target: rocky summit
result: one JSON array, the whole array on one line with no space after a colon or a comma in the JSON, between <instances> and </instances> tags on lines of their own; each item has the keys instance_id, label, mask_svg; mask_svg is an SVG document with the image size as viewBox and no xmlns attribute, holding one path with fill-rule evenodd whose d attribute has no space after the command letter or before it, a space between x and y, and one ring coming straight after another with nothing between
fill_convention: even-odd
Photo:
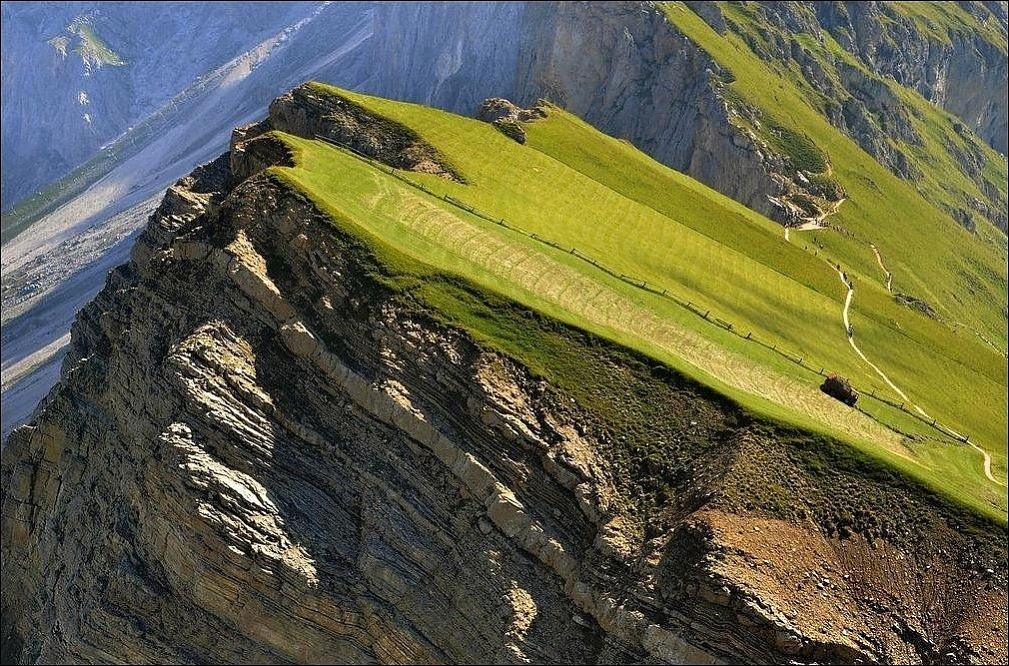
<instances>
[{"instance_id":1,"label":"rocky summit","mask_svg":"<svg viewBox=\"0 0 1009 666\"><path fill-rule=\"evenodd\" d=\"M1006 3L685 3L468 4L449 15L440 5L353 6L340 20L385 16L387 25L354 24L353 35L391 30L411 16L443 76L417 105L420 75L401 84L403 102L311 80L255 104L264 111L232 128L223 153L170 184L100 290L75 316L56 385L4 441L0 470L2 663L1004 663L1009 653L1005 433L1006 359ZM133 41L99 36L101 12L71 22L50 47L102 77L143 57ZM29 299L4 330L36 368L39 356L25 335L46 253L4 269L4 297ZM333 7L297 6L265 13L224 52L309 10L324 18ZM50 219L26 214L11 245L40 237L50 252L76 237L44 238ZM487 91L466 75L471 49L497 66ZM485 34L495 52L437 43L439 34ZM5 6L4 15L49 26L56 18ZM494 32L479 17L501 19Z\"/></svg>"}]
</instances>

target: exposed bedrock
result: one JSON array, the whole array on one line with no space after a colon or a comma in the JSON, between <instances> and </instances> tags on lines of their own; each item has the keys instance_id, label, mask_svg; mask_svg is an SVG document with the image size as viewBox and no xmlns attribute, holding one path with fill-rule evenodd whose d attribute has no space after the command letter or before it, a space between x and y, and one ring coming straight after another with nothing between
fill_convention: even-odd
<instances>
[{"instance_id":1,"label":"exposed bedrock","mask_svg":"<svg viewBox=\"0 0 1009 666\"><path fill-rule=\"evenodd\" d=\"M263 167L263 134L237 132L234 150L171 187L133 253L76 321L62 379L31 424L16 428L3 452L2 616L3 661L48 662L689 662L1005 661L1006 652L1005 532L908 486L824 455L835 444L756 422L725 401L670 372L575 331L548 328L570 342L579 361L599 366L588 392L608 396L605 408L573 395L435 317L423 300L380 283L373 254ZM557 326L531 317L528 326Z\"/></svg>"},{"instance_id":2,"label":"exposed bedrock","mask_svg":"<svg viewBox=\"0 0 1009 666\"><path fill-rule=\"evenodd\" d=\"M722 95L725 74L712 58L671 26L659 10L635 3L546 3L527 7L515 101L528 107L541 96L560 104L606 132L627 139L659 161L687 173L723 193L767 215L782 219L782 210L768 198L780 196L785 190L772 174L776 166L752 139L736 130L729 122L729 109Z\"/></svg>"}]
</instances>

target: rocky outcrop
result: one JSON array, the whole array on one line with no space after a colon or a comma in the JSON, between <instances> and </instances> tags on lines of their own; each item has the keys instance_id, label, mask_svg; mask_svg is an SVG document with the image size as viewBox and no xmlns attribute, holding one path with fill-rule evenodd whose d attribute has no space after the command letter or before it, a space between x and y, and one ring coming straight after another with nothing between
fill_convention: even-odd
<instances>
[{"instance_id":1,"label":"rocky outcrop","mask_svg":"<svg viewBox=\"0 0 1009 666\"><path fill-rule=\"evenodd\" d=\"M77 319L61 380L31 424L15 429L2 455L2 633L4 662L574 662L578 663L1005 660L1005 532L889 475L831 455L836 443L755 422L739 409L661 366L548 321L522 315L525 326L563 337L573 359L596 368L591 385L563 388L451 325L418 296L390 285L370 248L315 208L306 197L261 168L272 144L264 125L236 132L234 150L171 187L126 264L110 274L106 287ZM270 118L293 119L309 132L319 130L311 101ZM374 136L372 119L357 117L361 145L393 145L394 137Z\"/></svg>"},{"instance_id":2,"label":"rocky outcrop","mask_svg":"<svg viewBox=\"0 0 1009 666\"><path fill-rule=\"evenodd\" d=\"M270 104L268 120L270 127L306 138L320 138L344 146L397 168L434 174L444 178L461 182L461 178L438 152L409 128L388 119L367 111L349 99L335 93L331 88L327 93L316 89L317 84L305 84L279 97Z\"/></svg>"},{"instance_id":3,"label":"rocky outcrop","mask_svg":"<svg viewBox=\"0 0 1009 666\"><path fill-rule=\"evenodd\" d=\"M285 143L276 137L269 134L270 130L262 123L257 126L249 126L236 129L232 136L229 154L230 171L235 179L244 180L272 166L294 166L293 156Z\"/></svg>"},{"instance_id":4,"label":"rocky outcrop","mask_svg":"<svg viewBox=\"0 0 1009 666\"><path fill-rule=\"evenodd\" d=\"M539 106L529 109L523 109L502 98L487 98L477 110L476 118L491 124L497 129L520 144L525 144L526 134L520 123L529 122L546 117L545 111Z\"/></svg>"}]
</instances>

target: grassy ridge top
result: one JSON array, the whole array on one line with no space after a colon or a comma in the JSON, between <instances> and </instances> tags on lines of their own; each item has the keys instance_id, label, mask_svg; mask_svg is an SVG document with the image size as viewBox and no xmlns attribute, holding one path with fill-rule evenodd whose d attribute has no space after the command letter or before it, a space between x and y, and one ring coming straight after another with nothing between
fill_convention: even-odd
<instances>
[{"instance_id":1,"label":"grassy ridge top","mask_svg":"<svg viewBox=\"0 0 1009 666\"><path fill-rule=\"evenodd\" d=\"M561 110L552 107L546 119L526 126L528 144L519 145L485 123L420 106L369 97L316 84L316 91L347 98L376 114L409 127L459 167L466 185L415 172L398 176L326 143L281 135L296 153L298 167L274 169L277 175L310 195L338 224L374 245L396 282L406 285L474 334L548 373L551 362L486 311L476 317L458 298L458 281L642 352L720 391L753 412L836 437L976 509L1004 520L1005 497L980 475L979 455L883 402L865 401L865 413L853 411L818 392L820 376L771 349L784 347L804 361L844 373L867 387L874 378L848 347L840 317L845 291L833 270L820 258L785 240L780 227L701 184L663 166L626 144L606 136ZM934 323L908 322L902 343L952 369L955 381L1005 396L994 352L977 343L961 348L936 345ZM619 278L621 272L693 305L692 309ZM504 227L445 200L445 194L513 227ZM867 339L890 329L885 318L865 327ZM975 412L998 428L997 412L976 404ZM731 331L711 322L715 316L734 324ZM902 437L894 429L920 437L916 442ZM925 318L899 309L894 316ZM590 258L603 262L612 274L592 264ZM1004 468L1004 447L995 464ZM744 338L744 331L768 346ZM403 177L427 189L412 187Z\"/></svg>"}]
</instances>

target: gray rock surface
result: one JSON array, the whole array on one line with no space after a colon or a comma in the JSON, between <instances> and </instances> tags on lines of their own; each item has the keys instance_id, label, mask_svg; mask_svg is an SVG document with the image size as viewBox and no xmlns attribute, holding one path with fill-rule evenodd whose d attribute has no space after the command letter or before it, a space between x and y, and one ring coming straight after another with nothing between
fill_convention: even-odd
<instances>
[{"instance_id":1,"label":"gray rock surface","mask_svg":"<svg viewBox=\"0 0 1009 666\"><path fill-rule=\"evenodd\" d=\"M111 232L100 271L93 252L76 252L71 240L97 225L144 218L143 204L196 165L223 151L232 128L261 116L270 100L305 80L317 79L370 93L434 105L471 116L486 97L503 97L530 108L541 96L562 104L609 134L626 139L663 162L788 225L808 215L809 188L797 172L752 135L733 126L733 114L747 115L749 109L728 105L723 91L728 77L704 52L677 32L651 3L300 3L255 14L246 27L229 27L234 15L187 3L174 15L171 2L154 4L135 14L125 5L65 4L57 10L11 3L4 5L4 178L21 179L11 192L39 187L44 181L32 170L62 163L79 169L51 189L63 195L21 221L31 226L10 241L11 218L4 217L3 292L5 342L14 316L20 319L19 335L38 341L33 349L3 346L3 433L28 416L33 401L7 398L9 391L37 397L43 385L24 372L26 359L65 336L72 316L99 288L104 269L124 259L129 245L110 242L122 234ZM872 68L889 72L956 113L997 148L1005 130L1005 59L974 38L940 44L916 32L897 38L878 27L892 9L824 2L797 12L781 2L765 10L798 30L828 28ZM854 95L830 119L894 172L912 180L917 174L889 137L909 137L905 108L890 104L886 91L854 70L845 70L844 84ZM1005 199L984 182L976 155L964 153L956 158L981 187L984 200L969 200L949 214L969 228L976 212L1005 228ZM77 16L87 16L94 30L126 64L99 66L72 51L80 36L66 30ZM72 298L58 296L45 259L60 247L60 275L78 275ZM94 109L93 124L105 123L98 139L82 130L77 92L84 88ZM717 30L727 29L724 17L712 4L689 4ZM14 60L16 53L38 54L27 59L53 65L29 69ZM845 193L832 190L818 204L821 215ZM69 39L66 55L46 41L61 34ZM1005 14L1004 3L988 3L997 22ZM62 152L48 160L35 159L51 147ZM14 202L5 179L3 208ZM49 314L31 311L45 297ZM118 135L95 155L93 148ZM905 37L913 42L906 53L901 47ZM1005 33L1004 20L992 29Z\"/></svg>"},{"instance_id":2,"label":"gray rock surface","mask_svg":"<svg viewBox=\"0 0 1009 666\"><path fill-rule=\"evenodd\" d=\"M923 97L954 114L1004 156L1007 152L1007 115L1009 108L1007 81L1009 74L1005 46L1007 3L1003 1L959 3L972 15L995 34L1001 33L1002 47L968 29L949 31L948 41L930 36L886 3L876 2L835 2L813 3L816 14L823 26L848 50L858 55L873 71L892 77L899 83L917 90Z\"/></svg>"},{"instance_id":3,"label":"gray rock surface","mask_svg":"<svg viewBox=\"0 0 1009 666\"><path fill-rule=\"evenodd\" d=\"M131 262L112 271L105 288L76 321L61 380L31 424L16 429L2 455L2 648L5 663L118 662L638 663L929 662L948 652L957 660L1004 660L1006 577L982 573L1005 548L1005 534L953 508L837 466L806 468L795 433L787 440L685 380L613 357L585 340L581 361L601 360L619 407L599 414L515 362L430 316L425 307L379 283L370 252L335 227L301 195L262 173L261 134L237 131L234 149L171 186L133 249ZM271 127L291 132L300 126L326 130L314 104L270 116ZM638 437L668 441L663 459L636 460L619 443ZM635 422L645 433L619 427L617 418L641 408L634 395L660 395ZM909 526L923 523L934 537L925 544ZM759 488L779 488L766 504Z\"/></svg>"}]
</instances>

